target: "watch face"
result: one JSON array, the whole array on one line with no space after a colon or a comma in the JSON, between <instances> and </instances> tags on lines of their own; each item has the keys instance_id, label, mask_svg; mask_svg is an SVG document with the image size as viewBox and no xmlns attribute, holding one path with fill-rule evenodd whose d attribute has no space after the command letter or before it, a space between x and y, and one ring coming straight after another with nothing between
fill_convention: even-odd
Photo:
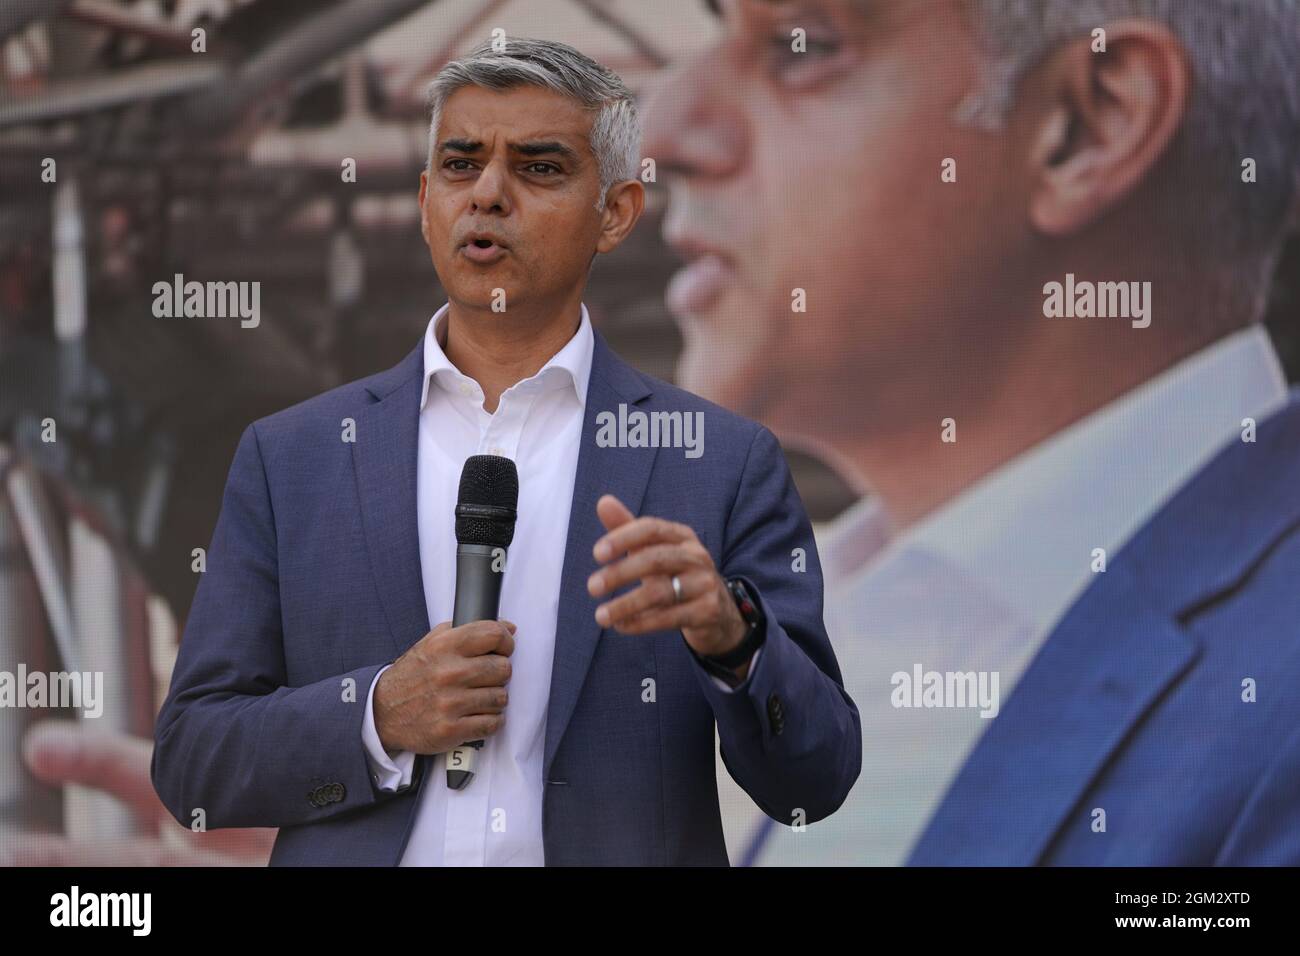
<instances>
[{"instance_id":1,"label":"watch face","mask_svg":"<svg viewBox=\"0 0 1300 956\"><path fill-rule=\"evenodd\" d=\"M751 599L743 583L738 580L728 581L728 586L742 616L752 627L758 623L761 616L757 607Z\"/></svg>"}]
</instances>

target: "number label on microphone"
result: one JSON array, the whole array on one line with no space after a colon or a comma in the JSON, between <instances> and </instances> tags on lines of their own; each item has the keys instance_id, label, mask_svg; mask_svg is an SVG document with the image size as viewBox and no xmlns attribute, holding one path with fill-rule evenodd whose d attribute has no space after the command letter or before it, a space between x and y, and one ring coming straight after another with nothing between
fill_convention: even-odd
<instances>
[{"instance_id":1,"label":"number label on microphone","mask_svg":"<svg viewBox=\"0 0 1300 956\"><path fill-rule=\"evenodd\" d=\"M448 770L455 770L472 771L476 748L465 746L454 748L446 753L446 766Z\"/></svg>"}]
</instances>

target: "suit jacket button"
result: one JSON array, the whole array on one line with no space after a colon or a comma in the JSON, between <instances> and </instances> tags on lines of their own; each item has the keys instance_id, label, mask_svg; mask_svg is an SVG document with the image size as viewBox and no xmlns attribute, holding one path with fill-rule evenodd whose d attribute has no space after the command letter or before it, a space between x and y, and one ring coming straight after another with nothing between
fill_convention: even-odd
<instances>
[{"instance_id":1,"label":"suit jacket button","mask_svg":"<svg viewBox=\"0 0 1300 956\"><path fill-rule=\"evenodd\" d=\"M340 783L335 783L331 785L331 792L332 802L342 802L346 795L346 791L344 785Z\"/></svg>"},{"instance_id":2,"label":"suit jacket button","mask_svg":"<svg viewBox=\"0 0 1300 956\"><path fill-rule=\"evenodd\" d=\"M322 804L320 800L320 793L319 788L309 791L308 798L310 804L315 807L320 807Z\"/></svg>"},{"instance_id":3,"label":"suit jacket button","mask_svg":"<svg viewBox=\"0 0 1300 956\"><path fill-rule=\"evenodd\" d=\"M769 696L767 703L767 712L771 728L774 735L780 735L784 727L784 710L782 702L778 694L774 692Z\"/></svg>"}]
</instances>

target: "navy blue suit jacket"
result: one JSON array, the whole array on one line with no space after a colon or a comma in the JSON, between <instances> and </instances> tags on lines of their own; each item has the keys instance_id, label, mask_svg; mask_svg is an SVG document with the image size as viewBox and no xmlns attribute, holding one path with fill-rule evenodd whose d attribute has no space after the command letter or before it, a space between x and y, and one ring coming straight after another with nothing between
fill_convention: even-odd
<instances>
[{"instance_id":1,"label":"navy blue suit jacket","mask_svg":"<svg viewBox=\"0 0 1300 956\"><path fill-rule=\"evenodd\" d=\"M543 825L546 864L728 864L716 789L714 725L727 770L765 812L783 824L822 819L840 806L861 770L859 712L846 693L822 620L822 577L811 529L778 443L769 431L682 390L640 374L613 354L597 333L565 553L545 739ZM401 859L422 787L440 784L420 757L412 787L393 795L373 786L360 734L367 691L376 673L431 630L423 593L416 518L417 422L423 372L422 344L391 370L339 388L254 423L244 431L230 471L219 518L156 730L151 776L162 800L179 822L217 827L280 827L271 863L393 865ZM613 493L633 511L690 524L722 573L752 582L768 619L767 644L740 691L728 694L715 684L676 631L627 636L598 627L586 585L601 527L594 506L601 494ZM643 411L704 412L704 455L688 460L680 448L597 448L595 416L623 404ZM642 681L655 679L656 702L642 702ZM355 420L355 442L342 442L343 420Z\"/></svg>"},{"instance_id":2,"label":"navy blue suit jacket","mask_svg":"<svg viewBox=\"0 0 1300 956\"><path fill-rule=\"evenodd\" d=\"M1283 410L1259 425L1256 443L1234 441L1188 482L1112 559L1056 627L961 770L910 856L913 864L1004 865L1299 865L1300 848L1300 391Z\"/></svg>"}]
</instances>

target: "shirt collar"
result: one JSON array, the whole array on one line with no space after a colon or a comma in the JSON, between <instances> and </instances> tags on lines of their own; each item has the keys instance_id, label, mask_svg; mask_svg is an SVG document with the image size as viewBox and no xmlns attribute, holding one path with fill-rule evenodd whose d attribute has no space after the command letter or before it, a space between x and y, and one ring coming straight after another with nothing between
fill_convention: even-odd
<instances>
[{"instance_id":1,"label":"shirt collar","mask_svg":"<svg viewBox=\"0 0 1300 956\"><path fill-rule=\"evenodd\" d=\"M579 402L584 408L594 352L594 335L586 305L582 302L580 325L568 342L534 375L517 383L508 390L545 390L557 387L572 387ZM431 318L426 328L423 345L424 375L420 405L421 412L426 406L432 381L454 393L464 386L470 387L480 403L483 391L476 381L460 372L448 359L441 344L444 340L449 303L445 303Z\"/></svg>"},{"instance_id":2,"label":"shirt collar","mask_svg":"<svg viewBox=\"0 0 1300 956\"><path fill-rule=\"evenodd\" d=\"M836 589L851 580L859 570L884 549L888 542L888 524L880 499L873 494L859 499L826 524L817 538L825 584L828 591Z\"/></svg>"},{"instance_id":3,"label":"shirt collar","mask_svg":"<svg viewBox=\"0 0 1300 956\"><path fill-rule=\"evenodd\" d=\"M828 528L831 560L842 555L863 573L898 549L920 548L937 555L978 580L1045 630L1051 627L1092 580L1093 548L1104 548L1108 561L1182 485L1228 443L1239 438L1244 417L1260 422L1287 403L1287 382L1266 330L1255 324L1217 341L1004 464L889 541L883 509L875 499L852 508Z\"/></svg>"}]
</instances>

